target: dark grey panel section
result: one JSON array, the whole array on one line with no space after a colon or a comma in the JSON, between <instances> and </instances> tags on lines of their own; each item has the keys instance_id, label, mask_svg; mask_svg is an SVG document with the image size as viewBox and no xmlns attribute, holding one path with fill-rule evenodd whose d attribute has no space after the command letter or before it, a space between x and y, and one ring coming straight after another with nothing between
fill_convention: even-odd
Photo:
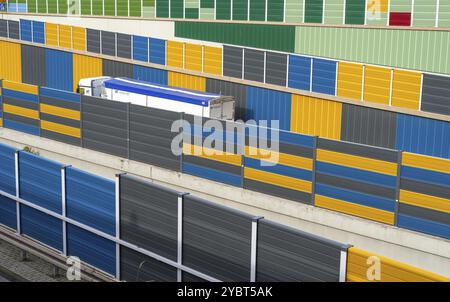
<instances>
[{"instance_id":1,"label":"dark grey panel section","mask_svg":"<svg viewBox=\"0 0 450 302\"><path fill-rule=\"evenodd\" d=\"M425 183L407 179L402 178L400 182L400 188L406 190L428 195L435 196L443 198L450 199L450 187L446 187L433 184Z\"/></svg>"},{"instance_id":2,"label":"dark grey panel section","mask_svg":"<svg viewBox=\"0 0 450 302\"><path fill-rule=\"evenodd\" d=\"M127 149L128 145L127 141L128 135L128 115L127 113L129 104L125 103L115 102L87 96L82 96L81 99L82 104L81 107L83 147L92 149L114 155L123 157L127 157Z\"/></svg>"},{"instance_id":3,"label":"dark grey panel section","mask_svg":"<svg viewBox=\"0 0 450 302\"><path fill-rule=\"evenodd\" d=\"M208 281L201 278L191 274L184 272L182 272L182 281L185 282L206 282Z\"/></svg>"},{"instance_id":4,"label":"dark grey panel section","mask_svg":"<svg viewBox=\"0 0 450 302\"><path fill-rule=\"evenodd\" d=\"M238 166L227 164L220 162L199 157L195 156L183 155L183 162L185 163L189 163L205 167L206 168L212 169L237 175L241 175L241 170L243 169L239 166Z\"/></svg>"},{"instance_id":5,"label":"dark grey panel section","mask_svg":"<svg viewBox=\"0 0 450 302\"><path fill-rule=\"evenodd\" d=\"M238 78L242 78L242 69L243 49L241 48L233 47L224 45L223 50L223 75L226 76Z\"/></svg>"},{"instance_id":6,"label":"dark grey panel section","mask_svg":"<svg viewBox=\"0 0 450 302\"><path fill-rule=\"evenodd\" d=\"M21 107L35 110L39 110L39 104L28 101L16 99L15 98L7 97L4 96L3 98L3 102L6 104L8 104Z\"/></svg>"},{"instance_id":7,"label":"dark grey panel section","mask_svg":"<svg viewBox=\"0 0 450 302\"><path fill-rule=\"evenodd\" d=\"M78 111L80 110L80 103L78 103L70 101L56 99L50 98L40 95L39 98L40 103L42 104L46 104L50 105Z\"/></svg>"},{"instance_id":8,"label":"dark grey panel section","mask_svg":"<svg viewBox=\"0 0 450 302\"><path fill-rule=\"evenodd\" d=\"M7 22L9 21L5 20L2 20L4 19L0 20L0 37L6 37L7 39L8 35L8 28L7 28L8 26Z\"/></svg>"},{"instance_id":9,"label":"dark grey panel section","mask_svg":"<svg viewBox=\"0 0 450 302\"><path fill-rule=\"evenodd\" d=\"M116 36L117 42L117 55L118 57L131 59L132 46L131 45L131 35L117 33L117 38Z\"/></svg>"},{"instance_id":10,"label":"dark grey panel section","mask_svg":"<svg viewBox=\"0 0 450 302\"><path fill-rule=\"evenodd\" d=\"M287 55L283 54L270 52L266 52L266 72L265 79L266 83L278 85L282 86L286 86L287 68Z\"/></svg>"},{"instance_id":11,"label":"dark grey panel section","mask_svg":"<svg viewBox=\"0 0 450 302\"><path fill-rule=\"evenodd\" d=\"M175 261L177 257L177 208L178 192L167 189L126 175L121 177L120 190L121 205L120 210L121 233L121 238L126 241Z\"/></svg>"},{"instance_id":12,"label":"dark grey panel section","mask_svg":"<svg viewBox=\"0 0 450 302\"><path fill-rule=\"evenodd\" d=\"M382 186L378 186L362 182L337 177L330 175L325 174L317 173L315 178L316 182L333 186L341 188L355 191L363 193L382 197L394 200L396 199L396 189L387 188Z\"/></svg>"},{"instance_id":13,"label":"dark grey panel section","mask_svg":"<svg viewBox=\"0 0 450 302\"><path fill-rule=\"evenodd\" d=\"M40 131L41 136L44 137L54 140L70 144L78 146L82 145L81 144L81 139L75 137L69 136L62 134L46 130L42 129Z\"/></svg>"},{"instance_id":14,"label":"dark grey panel section","mask_svg":"<svg viewBox=\"0 0 450 302\"><path fill-rule=\"evenodd\" d=\"M5 120L9 120L18 122L29 125L40 127L40 121L38 120L33 119L4 112L3 113L3 119Z\"/></svg>"},{"instance_id":15,"label":"dark grey panel section","mask_svg":"<svg viewBox=\"0 0 450 302\"><path fill-rule=\"evenodd\" d=\"M9 38L14 39L20 39L20 28L19 21L16 21L8 20L9 36Z\"/></svg>"},{"instance_id":16,"label":"dark grey panel section","mask_svg":"<svg viewBox=\"0 0 450 302\"><path fill-rule=\"evenodd\" d=\"M179 113L167 111L135 105L130 105L130 158L139 161L155 165L173 170L180 171L180 157L173 155L171 148L172 139L178 134L171 132L171 126L173 121L180 119L181 115Z\"/></svg>"},{"instance_id":17,"label":"dark grey panel section","mask_svg":"<svg viewBox=\"0 0 450 302\"><path fill-rule=\"evenodd\" d=\"M244 54L244 79L262 82L264 81L264 52L256 50L249 49L245 49Z\"/></svg>"},{"instance_id":18,"label":"dark grey panel section","mask_svg":"<svg viewBox=\"0 0 450 302\"><path fill-rule=\"evenodd\" d=\"M102 54L106 55L115 56L116 54L116 41L115 32L103 31L101 33L101 46Z\"/></svg>"},{"instance_id":19,"label":"dark grey panel section","mask_svg":"<svg viewBox=\"0 0 450 302\"><path fill-rule=\"evenodd\" d=\"M132 282L177 282L177 269L164 263L158 261L152 258L128 248L121 246L120 254L121 280Z\"/></svg>"},{"instance_id":20,"label":"dark grey panel section","mask_svg":"<svg viewBox=\"0 0 450 302\"><path fill-rule=\"evenodd\" d=\"M374 146L394 149L396 140L396 129L397 113L348 104L343 104L342 112L341 135L341 140Z\"/></svg>"},{"instance_id":21,"label":"dark grey panel section","mask_svg":"<svg viewBox=\"0 0 450 302\"><path fill-rule=\"evenodd\" d=\"M265 220L260 220L258 227L257 282L296 282L300 281L313 282L323 281L330 282L338 282L339 278L340 256L340 252L343 245L336 242L315 236Z\"/></svg>"},{"instance_id":22,"label":"dark grey panel section","mask_svg":"<svg viewBox=\"0 0 450 302\"><path fill-rule=\"evenodd\" d=\"M285 143L279 143L279 148L280 152L302 157L313 158L313 150L314 149L301 146L293 145Z\"/></svg>"},{"instance_id":23,"label":"dark grey panel section","mask_svg":"<svg viewBox=\"0 0 450 302\"><path fill-rule=\"evenodd\" d=\"M22 75L22 82L24 83L41 86L46 86L46 61L45 48L37 47L21 44L21 53Z\"/></svg>"},{"instance_id":24,"label":"dark grey panel section","mask_svg":"<svg viewBox=\"0 0 450 302\"><path fill-rule=\"evenodd\" d=\"M333 151L341 153L346 153L352 155L367 157L380 160L397 163L398 152L394 150L385 149L377 147L368 146L352 143L350 143L321 138L318 138L317 143L317 148Z\"/></svg>"},{"instance_id":25,"label":"dark grey panel section","mask_svg":"<svg viewBox=\"0 0 450 302\"><path fill-rule=\"evenodd\" d=\"M247 90L245 85L213 79L207 78L206 81L206 92L217 93L223 95L229 96L233 96L235 100L235 119L238 120L240 119L245 121L246 119L245 114L246 110Z\"/></svg>"},{"instance_id":26,"label":"dark grey panel section","mask_svg":"<svg viewBox=\"0 0 450 302\"><path fill-rule=\"evenodd\" d=\"M399 203L399 214L402 214L411 216L427 220L429 220L448 225L450 225L450 214L448 213L438 211L424 208L411 205L403 203Z\"/></svg>"},{"instance_id":27,"label":"dark grey panel section","mask_svg":"<svg viewBox=\"0 0 450 302\"><path fill-rule=\"evenodd\" d=\"M270 195L279 197L299 202L307 204L311 204L311 194L309 193L299 191L291 189L281 187L266 183L244 178L244 188L247 189L263 193Z\"/></svg>"},{"instance_id":28,"label":"dark grey panel section","mask_svg":"<svg viewBox=\"0 0 450 302\"><path fill-rule=\"evenodd\" d=\"M133 65L131 64L115 61L104 59L103 58L102 67L103 75L105 76L118 77L124 77L133 78Z\"/></svg>"},{"instance_id":29,"label":"dark grey panel section","mask_svg":"<svg viewBox=\"0 0 450 302\"><path fill-rule=\"evenodd\" d=\"M59 116L43 113L41 111L40 115L40 119L43 120L45 120L51 122L57 123L69 126L71 127L80 128L80 121L75 120L66 118Z\"/></svg>"},{"instance_id":30,"label":"dark grey panel section","mask_svg":"<svg viewBox=\"0 0 450 302\"><path fill-rule=\"evenodd\" d=\"M184 216L183 229L183 264L204 273L223 281L249 281L250 275L251 226L251 216L245 214L231 209L227 208L187 195L184 199L184 203L183 212Z\"/></svg>"},{"instance_id":31,"label":"dark grey panel section","mask_svg":"<svg viewBox=\"0 0 450 302\"><path fill-rule=\"evenodd\" d=\"M450 77L438 76L424 73L423 76L422 99L421 104L421 110L441 114L450 115Z\"/></svg>"},{"instance_id":32,"label":"dark grey panel section","mask_svg":"<svg viewBox=\"0 0 450 302\"><path fill-rule=\"evenodd\" d=\"M87 28L87 51L90 52L96 53L100 53L100 31L98 30L91 29Z\"/></svg>"}]
</instances>

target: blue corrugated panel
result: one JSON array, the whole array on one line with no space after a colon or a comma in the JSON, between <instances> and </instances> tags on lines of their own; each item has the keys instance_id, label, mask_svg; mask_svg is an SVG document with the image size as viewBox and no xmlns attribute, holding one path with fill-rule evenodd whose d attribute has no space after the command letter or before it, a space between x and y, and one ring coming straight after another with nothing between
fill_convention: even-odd
<instances>
[{"instance_id":1,"label":"blue corrugated panel","mask_svg":"<svg viewBox=\"0 0 450 302\"><path fill-rule=\"evenodd\" d=\"M8 3L7 7L7 11L12 12L18 12L18 7L17 3Z\"/></svg>"},{"instance_id":2,"label":"blue corrugated panel","mask_svg":"<svg viewBox=\"0 0 450 302\"><path fill-rule=\"evenodd\" d=\"M15 186L15 155L16 149L2 144L0 144L0 190L7 192L7 193L15 195L16 191Z\"/></svg>"},{"instance_id":3,"label":"blue corrugated panel","mask_svg":"<svg viewBox=\"0 0 450 302\"><path fill-rule=\"evenodd\" d=\"M70 167L66 169L66 188L67 216L80 222L111 235L115 235L115 184L113 181L91 174L82 171L75 168Z\"/></svg>"},{"instance_id":4,"label":"blue corrugated panel","mask_svg":"<svg viewBox=\"0 0 450 302\"><path fill-rule=\"evenodd\" d=\"M147 37L137 36L133 35L133 59L141 61L148 62L149 56L148 46L149 40Z\"/></svg>"},{"instance_id":5,"label":"blue corrugated panel","mask_svg":"<svg viewBox=\"0 0 450 302\"><path fill-rule=\"evenodd\" d=\"M21 205L21 229L22 233L31 237L43 243L48 246L52 247L62 252L63 245L62 222L58 219L54 217L39 211L27 206Z\"/></svg>"},{"instance_id":6,"label":"blue corrugated panel","mask_svg":"<svg viewBox=\"0 0 450 302\"><path fill-rule=\"evenodd\" d=\"M70 102L80 103L80 94L75 93L71 92L63 91L55 89L44 87L39 87L39 92L40 96L43 96L59 100L72 101Z\"/></svg>"},{"instance_id":7,"label":"blue corrugated panel","mask_svg":"<svg viewBox=\"0 0 450 302\"><path fill-rule=\"evenodd\" d=\"M315 147L314 146L315 137L291 132L289 131L280 131L279 134L279 138L280 142L307 147L311 148Z\"/></svg>"},{"instance_id":8,"label":"blue corrugated panel","mask_svg":"<svg viewBox=\"0 0 450 302\"><path fill-rule=\"evenodd\" d=\"M13 200L6 197L0 195L0 224L2 224L13 229L16 229L17 225L16 208L16 202Z\"/></svg>"},{"instance_id":9,"label":"blue corrugated panel","mask_svg":"<svg viewBox=\"0 0 450 302\"><path fill-rule=\"evenodd\" d=\"M14 121L8 120L4 120L3 123L3 127L8 128L22 132L30 134L39 136L40 134L40 129L37 127L30 125Z\"/></svg>"},{"instance_id":10,"label":"blue corrugated panel","mask_svg":"<svg viewBox=\"0 0 450 302\"><path fill-rule=\"evenodd\" d=\"M62 213L61 172L62 164L51 161L27 152L20 152L19 157L20 193L20 197L28 201L40 206L58 213Z\"/></svg>"},{"instance_id":11,"label":"blue corrugated panel","mask_svg":"<svg viewBox=\"0 0 450 302\"><path fill-rule=\"evenodd\" d=\"M46 85L51 88L69 91L73 91L73 65L72 54L67 52L49 49L46 49Z\"/></svg>"},{"instance_id":12,"label":"blue corrugated panel","mask_svg":"<svg viewBox=\"0 0 450 302\"><path fill-rule=\"evenodd\" d=\"M311 91L311 58L299 56L289 55L288 78L288 87Z\"/></svg>"},{"instance_id":13,"label":"blue corrugated panel","mask_svg":"<svg viewBox=\"0 0 450 302\"><path fill-rule=\"evenodd\" d=\"M450 238L450 226L446 224L435 222L414 217L408 215L398 214L398 226L416 231L446 238Z\"/></svg>"},{"instance_id":14,"label":"blue corrugated panel","mask_svg":"<svg viewBox=\"0 0 450 302\"><path fill-rule=\"evenodd\" d=\"M291 98L291 94L267 89L248 86L247 89L247 102L246 115L247 119L254 119L259 125L262 120L267 121L267 126L273 126L270 121L275 120L279 120L279 129L286 130L290 129Z\"/></svg>"},{"instance_id":15,"label":"blue corrugated panel","mask_svg":"<svg viewBox=\"0 0 450 302\"><path fill-rule=\"evenodd\" d=\"M115 242L103 238L99 236L75 226L68 224L67 227L67 241L68 255L78 257L83 261L103 271L112 275L115 275L116 269L115 263L116 251Z\"/></svg>"},{"instance_id":16,"label":"blue corrugated panel","mask_svg":"<svg viewBox=\"0 0 450 302\"><path fill-rule=\"evenodd\" d=\"M333 95L335 95L336 79L336 61L327 60L321 59L313 59L313 72L312 87L312 91L315 92Z\"/></svg>"},{"instance_id":17,"label":"blue corrugated panel","mask_svg":"<svg viewBox=\"0 0 450 302\"><path fill-rule=\"evenodd\" d=\"M400 150L421 154L446 158L450 158L450 122L442 121L402 114L397 114L396 148Z\"/></svg>"},{"instance_id":18,"label":"blue corrugated panel","mask_svg":"<svg viewBox=\"0 0 450 302\"><path fill-rule=\"evenodd\" d=\"M34 94L28 93L23 92L14 90L7 89L3 88L5 89L2 89L3 96L26 101L34 103L38 103L38 96Z\"/></svg>"},{"instance_id":19,"label":"blue corrugated panel","mask_svg":"<svg viewBox=\"0 0 450 302\"><path fill-rule=\"evenodd\" d=\"M45 24L44 22L34 21L32 22L33 34L33 42L36 43L40 43L44 44L45 42Z\"/></svg>"},{"instance_id":20,"label":"blue corrugated panel","mask_svg":"<svg viewBox=\"0 0 450 302\"><path fill-rule=\"evenodd\" d=\"M435 184L445 186L450 186L450 174L429 170L406 166L401 166L401 178L411 179L417 181L427 183Z\"/></svg>"},{"instance_id":21,"label":"blue corrugated panel","mask_svg":"<svg viewBox=\"0 0 450 302\"><path fill-rule=\"evenodd\" d=\"M188 163L182 163L182 172L203 178L209 179L215 181L236 186L241 186L241 176L230 173L212 169L197 165Z\"/></svg>"},{"instance_id":22,"label":"blue corrugated panel","mask_svg":"<svg viewBox=\"0 0 450 302\"><path fill-rule=\"evenodd\" d=\"M280 164L279 163L275 165L269 165L267 161L265 166L260 163L265 161L261 160L245 157L244 160L244 166L250 168L256 169L267 172L272 173L278 174L294 178L311 181L312 177L312 171L302 169L288 166Z\"/></svg>"},{"instance_id":23,"label":"blue corrugated panel","mask_svg":"<svg viewBox=\"0 0 450 302\"><path fill-rule=\"evenodd\" d=\"M161 39L151 38L149 39L150 43L150 62L152 63L164 65L166 64L165 60L166 56L166 41Z\"/></svg>"},{"instance_id":24,"label":"blue corrugated panel","mask_svg":"<svg viewBox=\"0 0 450 302\"><path fill-rule=\"evenodd\" d=\"M21 40L28 41L32 42L32 27L31 22L30 20L26 20L20 19L20 36Z\"/></svg>"},{"instance_id":25,"label":"blue corrugated panel","mask_svg":"<svg viewBox=\"0 0 450 302\"><path fill-rule=\"evenodd\" d=\"M133 65L133 76L135 79L154 83L166 85L168 84L168 74L166 70L162 70L154 68L136 65Z\"/></svg>"},{"instance_id":26,"label":"blue corrugated panel","mask_svg":"<svg viewBox=\"0 0 450 302\"><path fill-rule=\"evenodd\" d=\"M22 12L26 13L27 11L27 5L24 3L18 3L17 6L17 10L18 12Z\"/></svg>"}]
</instances>

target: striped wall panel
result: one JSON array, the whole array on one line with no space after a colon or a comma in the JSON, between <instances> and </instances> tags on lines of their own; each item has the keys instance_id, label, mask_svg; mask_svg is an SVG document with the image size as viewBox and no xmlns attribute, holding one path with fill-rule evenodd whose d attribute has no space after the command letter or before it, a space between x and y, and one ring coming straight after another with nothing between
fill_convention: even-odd
<instances>
[{"instance_id":1,"label":"striped wall panel","mask_svg":"<svg viewBox=\"0 0 450 302\"><path fill-rule=\"evenodd\" d=\"M0 190L10 194L15 195L16 190L15 187L15 155L16 149L13 148L6 145L0 144ZM4 196L0 196L0 224L2 224L13 229L17 229L16 208L16 202Z\"/></svg>"},{"instance_id":2,"label":"striped wall panel","mask_svg":"<svg viewBox=\"0 0 450 302\"><path fill-rule=\"evenodd\" d=\"M13 200L1 195L0 198L0 224L15 230L17 229L16 202Z\"/></svg>"}]
</instances>

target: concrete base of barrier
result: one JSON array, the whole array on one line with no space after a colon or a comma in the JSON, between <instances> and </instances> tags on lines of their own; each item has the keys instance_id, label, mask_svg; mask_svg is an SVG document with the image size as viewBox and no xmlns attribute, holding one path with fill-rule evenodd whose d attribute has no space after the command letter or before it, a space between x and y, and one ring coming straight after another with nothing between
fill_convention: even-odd
<instances>
[{"instance_id":1,"label":"concrete base of barrier","mask_svg":"<svg viewBox=\"0 0 450 302\"><path fill-rule=\"evenodd\" d=\"M200 197L256 215L260 215L272 220L312 233L341 242L351 244L359 248L369 251L439 274L450 277L450 240L419 233L372 221L298 203L292 201L222 184L189 175L176 172L118 157L66 144L0 127L0 142L19 148L26 146L30 147L41 155L53 160L72 165L76 167L107 178L114 179L115 174L119 172L126 172L170 187L179 191L184 191L193 193Z\"/></svg>"}]
</instances>

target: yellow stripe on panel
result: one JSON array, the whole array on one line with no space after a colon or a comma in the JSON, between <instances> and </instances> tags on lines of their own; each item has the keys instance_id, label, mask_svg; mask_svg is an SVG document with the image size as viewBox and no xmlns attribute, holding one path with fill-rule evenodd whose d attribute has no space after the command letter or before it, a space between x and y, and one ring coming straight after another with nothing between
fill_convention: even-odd
<instances>
[{"instance_id":1,"label":"yellow stripe on panel","mask_svg":"<svg viewBox=\"0 0 450 302\"><path fill-rule=\"evenodd\" d=\"M350 63L342 62L338 62L338 74L337 95L340 97L358 100L361 100L362 96L363 65L359 64Z\"/></svg>"},{"instance_id":2,"label":"yellow stripe on panel","mask_svg":"<svg viewBox=\"0 0 450 302\"><path fill-rule=\"evenodd\" d=\"M168 85L170 86L182 88L186 89L202 91L204 92L206 89L206 78L202 77L184 74L169 71L168 76Z\"/></svg>"},{"instance_id":3,"label":"yellow stripe on panel","mask_svg":"<svg viewBox=\"0 0 450 302\"><path fill-rule=\"evenodd\" d=\"M222 75L222 48L206 46L204 46L204 55L203 72L212 74L221 75Z\"/></svg>"},{"instance_id":4,"label":"yellow stripe on panel","mask_svg":"<svg viewBox=\"0 0 450 302\"><path fill-rule=\"evenodd\" d=\"M429 156L416 154L405 152L403 152L402 157L402 165L424 169L431 170L444 173L450 173L450 160L442 158L438 158Z\"/></svg>"},{"instance_id":5,"label":"yellow stripe on panel","mask_svg":"<svg viewBox=\"0 0 450 302\"><path fill-rule=\"evenodd\" d=\"M21 53L21 44L12 42L0 41L0 79L13 81L16 82L22 82Z\"/></svg>"},{"instance_id":6,"label":"yellow stripe on panel","mask_svg":"<svg viewBox=\"0 0 450 302\"><path fill-rule=\"evenodd\" d=\"M15 82L4 80L2 83L4 89L8 89L21 92L37 95L38 93L38 86L27 84L16 82Z\"/></svg>"},{"instance_id":7,"label":"yellow stripe on panel","mask_svg":"<svg viewBox=\"0 0 450 302\"><path fill-rule=\"evenodd\" d=\"M0 127L3 127L3 120L4 119L0 118Z\"/></svg>"},{"instance_id":8,"label":"yellow stripe on panel","mask_svg":"<svg viewBox=\"0 0 450 302\"><path fill-rule=\"evenodd\" d=\"M72 41L73 49L84 51L86 50L86 28L72 26Z\"/></svg>"},{"instance_id":9,"label":"yellow stripe on panel","mask_svg":"<svg viewBox=\"0 0 450 302\"><path fill-rule=\"evenodd\" d=\"M201 45L185 43L185 69L189 70L202 72L202 47Z\"/></svg>"},{"instance_id":10,"label":"yellow stripe on panel","mask_svg":"<svg viewBox=\"0 0 450 302\"><path fill-rule=\"evenodd\" d=\"M391 71L391 69L379 67L371 66L366 66L364 74L364 101L389 105L390 99Z\"/></svg>"},{"instance_id":11,"label":"yellow stripe on panel","mask_svg":"<svg viewBox=\"0 0 450 302\"><path fill-rule=\"evenodd\" d=\"M72 127L60 124L47 121L43 120L41 120L41 129L42 129L59 133L74 137L79 138L81 137L80 133L80 129L75 127Z\"/></svg>"},{"instance_id":12,"label":"yellow stripe on panel","mask_svg":"<svg viewBox=\"0 0 450 302\"><path fill-rule=\"evenodd\" d=\"M450 200L448 199L438 197L405 190L400 190L400 194L399 198L400 202L424 208L426 208L442 212L450 213Z\"/></svg>"},{"instance_id":13,"label":"yellow stripe on panel","mask_svg":"<svg viewBox=\"0 0 450 302\"><path fill-rule=\"evenodd\" d=\"M167 65L170 66L174 67L183 68L183 43L174 41L167 40Z\"/></svg>"},{"instance_id":14,"label":"yellow stripe on panel","mask_svg":"<svg viewBox=\"0 0 450 302\"><path fill-rule=\"evenodd\" d=\"M61 25L60 23L59 28L59 46L61 47L68 48L72 48L72 39L71 26L65 25Z\"/></svg>"},{"instance_id":15,"label":"yellow stripe on panel","mask_svg":"<svg viewBox=\"0 0 450 302\"><path fill-rule=\"evenodd\" d=\"M102 59L78 54L73 54L73 88L75 92L78 86L79 80L82 78L95 77L102 76Z\"/></svg>"},{"instance_id":16,"label":"yellow stripe on panel","mask_svg":"<svg viewBox=\"0 0 450 302\"><path fill-rule=\"evenodd\" d=\"M312 170L313 163L311 158L307 158L294 155L261 149L248 146L245 146L245 156L251 158L288 166L308 170Z\"/></svg>"},{"instance_id":17,"label":"yellow stripe on panel","mask_svg":"<svg viewBox=\"0 0 450 302\"><path fill-rule=\"evenodd\" d=\"M10 113L16 115L38 120L39 118L39 112L36 110L34 110L17 106L12 105L8 104L3 104L3 111L6 113Z\"/></svg>"},{"instance_id":18,"label":"yellow stripe on panel","mask_svg":"<svg viewBox=\"0 0 450 302\"><path fill-rule=\"evenodd\" d=\"M80 112L76 110L68 109L50 105L44 104L40 104L40 112L45 113L62 117L75 120L80 120Z\"/></svg>"},{"instance_id":19,"label":"yellow stripe on panel","mask_svg":"<svg viewBox=\"0 0 450 302\"><path fill-rule=\"evenodd\" d=\"M414 72L401 70L394 70L392 90L392 100L391 105L393 106L411 109L419 110L419 105L421 86L421 80L422 74L418 72Z\"/></svg>"},{"instance_id":20,"label":"yellow stripe on panel","mask_svg":"<svg viewBox=\"0 0 450 302\"><path fill-rule=\"evenodd\" d=\"M198 146L189 144L183 144L183 154L187 155L198 156L210 160L221 162L232 165L238 166L242 166L242 156L237 154L228 153L208 148Z\"/></svg>"},{"instance_id":21,"label":"yellow stripe on panel","mask_svg":"<svg viewBox=\"0 0 450 302\"><path fill-rule=\"evenodd\" d=\"M295 190L310 193L312 192L312 186L311 182L282 175L268 172L254 169L245 167L244 170L244 176L245 178L254 180L266 183L277 186Z\"/></svg>"},{"instance_id":22,"label":"yellow stripe on panel","mask_svg":"<svg viewBox=\"0 0 450 302\"><path fill-rule=\"evenodd\" d=\"M45 23L45 29L46 43L47 45L58 46L58 25L56 24L49 23Z\"/></svg>"}]
</instances>

